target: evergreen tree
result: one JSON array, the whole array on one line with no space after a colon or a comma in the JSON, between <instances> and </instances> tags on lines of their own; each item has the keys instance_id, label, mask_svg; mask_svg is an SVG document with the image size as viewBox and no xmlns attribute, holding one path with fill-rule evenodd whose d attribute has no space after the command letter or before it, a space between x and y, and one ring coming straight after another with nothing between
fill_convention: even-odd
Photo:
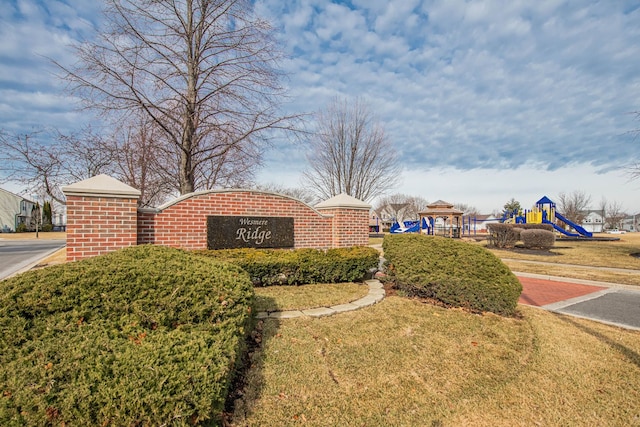
<instances>
[{"instance_id":1,"label":"evergreen tree","mask_svg":"<svg viewBox=\"0 0 640 427\"><path fill-rule=\"evenodd\" d=\"M43 205L43 211L42 220L43 226L48 225L52 225L52 209L51 205L49 201L45 201Z\"/></svg>"}]
</instances>

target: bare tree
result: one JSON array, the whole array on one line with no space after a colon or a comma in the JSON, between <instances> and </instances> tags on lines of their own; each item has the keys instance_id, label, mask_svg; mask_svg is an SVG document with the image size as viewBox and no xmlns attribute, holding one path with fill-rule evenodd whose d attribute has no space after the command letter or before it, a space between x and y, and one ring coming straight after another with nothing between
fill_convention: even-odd
<instances>
[{"instance_id":1,"label":"bare tree","mask_svg":"<svg viewBox=\"0 0 640 427\"><path fill-rule=\"evenodd\" d=\"M606 198L604 197L602 197L598 206L598 209L602 218L603 222L605 222L608 204L608 202Z\"/></svg>"},{"instance_id":2,"label":"bare tree","mask_svg":"<svg viewBox=\"0 0 640 427\"><path fill-rule=\"evenodd\" d=\"M139 190L141 194L138 200L139 206L158 206L177 193L174 185L172 185L171 176L167 171L167 164L169 164L162 140L163 134L146 116L139 114L131 117L113 128L112 134L105 138L102 145L104 151L109 153L114 162L112 169L113 176L125 183Z\"/></svg>"},{"instance_id":3,"label":"bare tree","mask_svg":"<svg viewBox=\"0 0 640 427\"><path fill-rule=\"evenodd\" d=\"M311 140L307 157L309 165L303 176L304 181L320 199L326 199L341 193L345 193L363 201L367 201L386 192L397 185L400 169L396 154L381 125L372 115L362 100L358 99L351 103L345 100L336 99L326 110L319 113L317 119L317 130Z\"/></svg>"},{"instance_id":4,"label":"bare tree","mask_svg":"<svg viewBox=\"0 0 640 427\"><path fill-rule=\"evenodd\" d=\"M428 203L427 200L419 196L411 196L403 194L394 194L380 198L374 209L378 216L385 219L389 218L393 218L400 222L406 219L409 220L415 220L419 219L419 213L424 211Z\"/></svg>"},{"instance_id":5,"label":"bare tree","mask_svg":"<svg viewBox=\"0 0 640 427\"><path fill-rule=\"evenodd\" d=\"M286 187L285 186L273 183L267 184L261 184L256 186L256 189L285 195L292 197L301 201L307 204L312 205L317 204L321 200L316 199L315 195L311 192L304 188L300 188Z\"/></svg>"},{"instance_id":6,"label":"bare tree","mask_svg":"<svg viewBox=\"0 0 640 427\"><path fill-rule=\"evenodd\" d=\"M621 228L621 222L625 219L627 215L623 208L622 204L616 201L612 201L607 204L605 220L606 225L610 228L615 229Z\"/></svg>"},{"instance_id":7,"label":"bare tree","mask_svg":"<svg viewBox=\"0 0 640 427\"><path fill-rule=\"evenodd\" d=\"M48 196L59 205L64 205L66 201L60 187L104 173L109 174L141 191L140 205L147 206L164 201L175 189L163 173L162 159L164 154L156 141L153 126L143 122L136 122L134 117L113 127L110 135L100 135L91 128L86 127L75 133L67 134L51 131L43 131L22 135L0 134L0 158L3 164L1 181L13 181L22 184L27 192Z\"/></svg>"},{"instance_id":8,"label":"bare tree","mask_svg":"<svg viewBox=\"0 0 640 427\"><path fill-rule=\"evenodd\" d=\"M640 159L637 159L630 164L626 166L626 171L628 176L630 180L634 180L640 178ZM640 127L638 127L628 132L632 134L637 138L640 133ZM634 117L636 121L640 121L640 111L636 111L631 113Z\"/></svg>"},{"instance_id":9,"label":"bare tree","mask_svg":"<svg viewBox=\"0 0 640 427\"><path fill-rule=\"evenodd\" d=\"M480 215L480 211L474 206L469 205L464 203L454 203L454 208L455 208L464 212L464 215L473 217L474 216Z\"/></svg>"},{"instance_id":10,"label":"bare tree","mask_svg":"<svg viewBox=\"0 0 640 427\"><path fill-rule=\"evenodd\" d=\"M77 135L51 135L51 132L39 131L26 134L16 134L0 133L0 159L3 164L1 181L13 181L22 184L27 192L47 195L59 204L65 204L64 196L61 192L60 186L91 177L100 173L109 173L113 160L109 153L105 151L99 138L91 134L91 130L85 129Z\"/></svg>"},{"instance_id":11,"label":"bare tree","mask_svg":"<svg viewBox=\"0 0 640 427\"><path fill-rule=\"evenodd\" d=\"M95 40L77 45L78 65L72 68L61 67L73 93L81 97L88 107L97 109L109 115L126 116L140 111L162 132L168 159L175 163L165 171L172 173L176 189L182 194L219 185L221 177L229 177L228 166L242 157L240 168L232 170L236 178L252 170L260 162L261 146L269 140L269 131L279 129L292 130L295 117L282 115L279 111L279 102L283 94L277 64L281 56L274 41L274 30L268 22L255 16L251 0L105 0L105 29Z\"/></svg>"},{"instance_id":12,"label":"bare tree","mask_svg":"<svg viewBox=\"0 0 640 427\"><path fill-rule=\"evenodd\" d=\"M588 208L592 198L583 191L576 190L570 193L561 192L558 196L557 208L559 212L571 221L579 225L585 217Z\"/></svg>"}]
</instances>

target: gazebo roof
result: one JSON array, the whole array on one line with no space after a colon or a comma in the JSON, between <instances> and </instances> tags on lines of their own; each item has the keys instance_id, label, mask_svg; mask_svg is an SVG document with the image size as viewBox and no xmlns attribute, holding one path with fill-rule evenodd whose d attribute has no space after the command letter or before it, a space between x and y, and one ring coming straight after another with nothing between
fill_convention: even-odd
<instances>
[{"instance_id":1,"label":"gazebo roof","mask_svg":"<svg viewBox=\"0 0 640 427\"><path fill-rule=\"evenodd\" d=\"M464 212L453 207L453 204L442 200L438 200L438 201L428 204L426 210L419 213L422 216L445 215L448 216L454 216L463 215Z\"/></svg>"}]
</instances>

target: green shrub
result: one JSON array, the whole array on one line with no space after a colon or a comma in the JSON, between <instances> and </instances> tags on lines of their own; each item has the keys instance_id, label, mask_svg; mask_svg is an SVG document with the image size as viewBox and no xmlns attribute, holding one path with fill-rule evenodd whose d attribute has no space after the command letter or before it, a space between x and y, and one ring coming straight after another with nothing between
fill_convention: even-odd
<instances>
[{"instance_id":1,"label":"green shrub","mask_svg":"<svg viewBox=\"0 0 640 427\"><path fill-rule=\"evenodd\" d=\"M51 232L53 229L53 225L51 224L43 224L42 227L42 231L45 232Z\"/></svg>"},{"instance_id":2,"label":"green shrub","mask_svg":"<svg viewBox=\"0 0 640 427\"><path fill-rule=\"evenodd\" d=\"M216 422L223 410L235 367L244 350L245 340L251 328L251 313L254 295L248 275L237 267L180 250L158 246L137 246L90 259L28 272L0 283L0 425L190 425Z\"/></svg>"},{"instance_id":3,"label":"green shrub","mask_svg":"<svg viewBox=\"0 0 640 427\"><path fill-rule=\"evenodd\" d=\"M282 250L254 249L232 249L197 251L197 253L233 263L248 272L256 286L284 285L294 285L318 283L330 283L351 282L363 279L370 271L378 266L379 260L379 253L374 249L369 247L332 248L326 251L314 249Z\"/></svg>"},{"instance_id":4,"label":"green shrub","mask_svg":"<svg viewBox=\"0 0 640 427\"><path fill-rule=\"evenodd\" d=\"M519 281L502 261L486 249L469 243L447 238L418 235L386 235L383 242L383 248L388 267L388 271L398 287L411 295L432 298L451 306L463 307L476 312L490 311L499 314L510 315L514 313L522 287Z\"/></svg>"},{"instance_id":5,"label":"green shrub","mask_svg":"<svg viewBox=\"0 0 640 427\"><path fill-rule=\"evenodd\" d=\"M525 248L532 249L549 249L554 246L555 240L555 234L551 231L540 229L531 229L527 230L522 230L521 235L521 239Z\"/></svg>"},{"instance_id":6,"label":"green shrub","mask_svg":"<svg viewBox=\"0 0 640 427\"><path fill-rule=\"evenodd\" d=\"M27 232L29 231L27 225L23 223L20 223L16 228L16 233L22 233Z\"/></svg>"}]
</instances>

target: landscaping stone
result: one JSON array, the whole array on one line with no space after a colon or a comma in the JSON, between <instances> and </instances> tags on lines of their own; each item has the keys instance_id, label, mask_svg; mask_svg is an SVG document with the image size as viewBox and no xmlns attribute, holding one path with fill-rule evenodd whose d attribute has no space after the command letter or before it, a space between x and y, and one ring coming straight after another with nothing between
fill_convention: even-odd
<instances>
[{"instance_id":1,"label":"landscaping stone","mask_svg":"<svg viewBox=\"0 0 640 427\"><path fill-rule=\"evenodd\" d=\"M269 314L269 318L284 319L300 317L304 316L302 312L298 310L293 310L291 311L286 311L274 312Z\"/></svg>"},{"instance_id":2,"label":"landscaping stone","mask_svg":"<svg viewBox=\"0 0 640 427\"><path fill-rule=\"evenodd\" d=\"M385 291L381 282L377 280L368 280L364 282L369 288L368 294L364 297L350 303L336 305L329 307L321 307L304 310L297 310L274 312L270 313L264 312L257 313L256 318L259 319L271 318L284 319L306 316L313 317L323 317L354 310L369 306L381 301L385 296Z\"/></svg>"},{"instance_id":3,"label":"landscaping stone","mask_svg":"<svg viewBox=\"0 0 640 427\"><path fill-rule=\"evenodd\" d=\"M341 313L349 311L357 310L357 309L361 308L360 306L350 303L346 303L348 304L343 304L337 305L330 307L335 313Z\"/></svg>"},{"instance_id":4,"label":"landscaping stone","mask_svg":"<svg viewBox=\"0 0 640 427\"><path fill-rule=\"evenodd\" d=\"M333 309L325 307L321 307L319 308L310 309L306 310L302 310L302 314L312 317L323 317L330 316L336 313Z\"/></svg>"}]
</instances>

